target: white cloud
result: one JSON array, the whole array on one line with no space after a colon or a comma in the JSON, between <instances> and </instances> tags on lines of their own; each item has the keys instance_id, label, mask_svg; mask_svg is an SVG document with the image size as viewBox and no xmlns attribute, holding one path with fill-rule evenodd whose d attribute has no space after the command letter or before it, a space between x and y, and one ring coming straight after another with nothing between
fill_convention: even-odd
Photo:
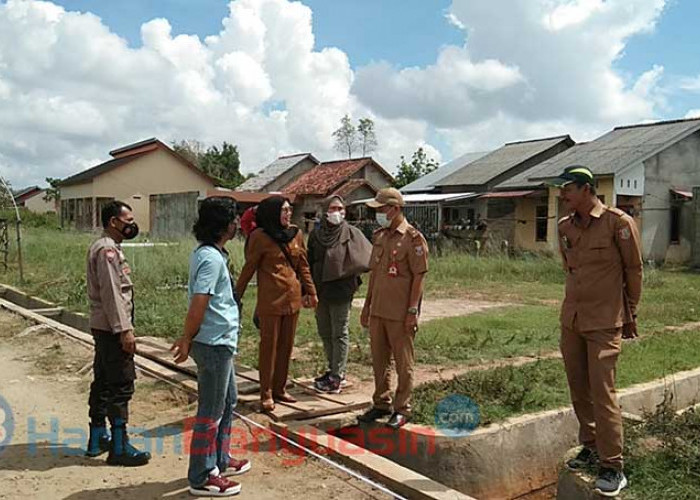
<instances>
[{"instance_id":1,"label":"white cloud","mask_svg":"<svg viewBox=\"0 0 700 500\"><path fill-rule=\"evenodd\" d=\"M690 119L691 118L700 118L700 109L692 109L687 112L684 118Z\"/></svg>"},{"instance_id":2,"label":"white cloud","mask_svg":"<svg viewBox=\"0 0 700 500\"><path fill-rule=\"evenodd\" d=\"M578 140L591 139L612 126L658 118L667 97L661 87L663 68L659 63L633 78L615 69L630 37L653 30L668 0L494 0L487 2L453 0L445 20L465 32L464 46L443 46L432 64L402 69L384 61L354 70L342 48L315 49L311 10L301 3L288 0L232 0L220 33L203 38L184 34L174 36L168 19L154 19L141 26L142 47L133 48L93 14L69 12L51 3L32 0L0 1L0 172L18 186L41 181L45 176L65 176L102 161L113 147L155 135L163 140L197 139L206 143L233 142L239 146L245 171L257 170L280 154L310 150L322 158L335 157L331 135L344 113L375 118L380 149L374 154L388 170L421 145L439 161L473 150L484 150L507 141L570 133ZM685 91L700 90L700 77L681 81ZM427 139L436 137L450 149L441 152Z\"/></svg>"},{"instance_id":3,"label":"white cloud","mask_svg":"<svg viewBox=\"0 0 700 500\"><path fill-rule=\"evenodd\" d=\"M322 157L333 157L331 135L342 115L359 109L349 92L353 76L347 56L338 49L315 50L310 9L300 3L283 0L238 0L230 3L230 11L219 34L203 39L190 35L174 35L167 19L154 19L141 26L142 47L132 48L94 15L69 12L47 1L11 0L0 4L0 172L18 186L42 181L45 176L62 177L106 159L109 149L154 135L165 141L193 138L211 144L225 140L238 144L246 171L257 170L281 153L312 151ZM387 141L387 151L394 152L417 141L414 133L405 138L397 131Z\"/></svg>"},{"instance_id":4,"label":"white cloud","mask_svg":"<svg viewBox=\"0 0 700 500\"><path fill-rule=\"evenodd\" d=\"M685 78L681 79L680 85L679 85L682 90L693 92L700 92L700 75L692 78Z\"/></svg>"},{"instance_id":5,"label":"white cloud","mask_svg":"<svg viewBox=\"0 0 700 500\"><path fill-rule=\"evenodd\" d=\"M488 2L453 0L448 14L464 27L466 38L464 47L449 46L442 49L435 64L424 68L395 69L384 62L358 70L353 89L359 100L379 115L390 118L405 117L429 122L437 127L452 146L452 156L462 154L466 144L480 150L501 144L505 141L525 139L537 134L570 133L577 139L602 132L612 126L656 117L665 100L658 84L664 69L658 64L633 80L615 69L615 63L623 54L624 47L631 36L651 31L661 15L667 0L531 0L492 0Z\"/></svg>"}]
</instances>

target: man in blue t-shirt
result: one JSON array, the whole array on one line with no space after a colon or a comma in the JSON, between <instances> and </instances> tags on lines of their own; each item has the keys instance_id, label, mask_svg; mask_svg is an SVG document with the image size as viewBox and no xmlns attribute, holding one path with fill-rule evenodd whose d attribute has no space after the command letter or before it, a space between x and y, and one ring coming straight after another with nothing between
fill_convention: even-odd
<instances>
[{"instance_id":1,"label":"man in blue t-shirt","mask_svg":"<svg viewBox=\"0 0 700 500\"><path fill-rule=\"evenodd\" d=\"M201 204L198 219L192 230L200 244L191 254L189 266L189 306L182 337L172 345L176 363L183 363L190 355L197 364L198 394L198 408L192 436L188 477L190 493L196 496L231 496L240 493L241 485L223 476L243 474L252 468L249 460L236 460L230 456L230 432L237 395L233 358L236 352L240 324L239 309L234 295L228 264L229 258L224 246L236 234L236 214L234 202L227 198L208 198Z\"/></svg>"}]
</instances>

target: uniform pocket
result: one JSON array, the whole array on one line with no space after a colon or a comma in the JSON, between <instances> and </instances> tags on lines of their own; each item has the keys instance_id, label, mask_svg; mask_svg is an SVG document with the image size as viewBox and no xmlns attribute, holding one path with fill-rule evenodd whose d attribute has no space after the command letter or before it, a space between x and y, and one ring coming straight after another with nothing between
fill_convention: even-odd
<instances>
[{"instance_id":1,"label":"uniform pocket","mask_svg":"<svg viewBox=\"0 0 700 500\"><path fill-rule=\"evenodd\" d=\"M612 244L611 238L605 237L603 238L599 238L592 240L589 246L590 249L594 249L603 250L609 248Z\"/></svg>"},{"instance_id":2,"label":"uniform pocket","mask_svg":"<svg viewBox=\"0 0 700 500\"><path fill-rule=\"evenodd\" d=\"M372 251L370 259L370 267L373 269L380 265L384 251L384 247L378 245L374 245Z\"/></svg>"}]
</instances>

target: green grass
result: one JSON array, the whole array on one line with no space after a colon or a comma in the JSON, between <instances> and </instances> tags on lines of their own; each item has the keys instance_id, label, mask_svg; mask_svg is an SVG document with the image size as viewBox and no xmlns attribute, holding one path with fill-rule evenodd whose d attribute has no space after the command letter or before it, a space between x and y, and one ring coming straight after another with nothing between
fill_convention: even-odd
<instances>
[{"instance_id":1,"label":"green grass","mask_svg":"<svg viewBox=\"0 0 700 500\"><path fill-rule=\"evenodd\" d=\"M467 395L479 405L482 426L518 415L569 405L568 387L562 361L558 359L549 359L518 367L510 366L471 372L455 377L451 380L426 384L417 388L414 395L415 405L415 417L417 422L429 425L434 423L435 409L438 401L451 394ZM676 372L696 368L700 363L700 329L681 332L673 332L641 338L635 342L623 344L623 352L619 359L617 373L617 387L622 388L670 375Z\"/></svg>"},{"instance_id":2,"label":"green grass","mask_svg":"<svg viewBox=\"0 0 700 500\"><path fill-rule=\"evenodd\" d=\"M629 426L625 429L626 441L625 449L626 465L626 473L630 480L630 487L623 496L627 499L639 499L662 498L666 500L683 500L700 497L700 413L693 409L677 416L671 401L667 399L654 413L645 415L646 421L643 425Z\"/></svg>"},{"instance_id":3,"label":"green grass","mask_svg":"<svg viewBox=\"0 0 700 500\"><path fill-rule=\"evenodd\" d=\"M528 255L515 259L507 259L501 256L483 257L448 252L431 260L426 286L427 299L442 297L502 301L518 305L486 311L465 317L445 318L424 324L416 339L417 362L426 364L471 365L487 360L537 354L558 349L558 308L563 292L564 275L557 260L551 257ZM86 312L88 308L85 286L85 253L95 235L52 229L55 220L45 217L29 218L23 233L26 281L19 284L16 263L0 280L20 287L27 291L76 311ZM157 336L172 339L180 335L187 305L186 293L188 257L195 244L192 238L182 238L168 247L124 248L132 267L135 291L137 334ZM643 334L658 333L665 326L700 320L700 309L695 300L700 291L700 276L680 270L647 270L645 282L645 293L640 311L640 327ZM324 368L323 354L312 311L303 310L296 338L295 361L292 366L294 375L310 375ZM256 298L256 288L251 286L245 296L244 325L239 346L241 362L256 366L258 335L251 318ZM368 337L359 326L359 311L352 312L350 363L357 367L370 365ZM234 266L239 270L243 261L242 243L237 241L229 244ZM364 286L357 295L364 295Z\"/></svg>"},{"instance_id":4,"label":"green grass","mask_svg":"<svg viewBox=\"0 0 700 500\"><path fill-rule=\"evenodd\" d=\"M526 355L535 355L556 349L559 335L558 322L558 311L556 307L540 305L526 305L501 308L464 317L445 318L428 322L420 330L416 338L416 357L418 362L446 364L453 363L474 364L484 360Z\"/></svg>"}]
</instances>

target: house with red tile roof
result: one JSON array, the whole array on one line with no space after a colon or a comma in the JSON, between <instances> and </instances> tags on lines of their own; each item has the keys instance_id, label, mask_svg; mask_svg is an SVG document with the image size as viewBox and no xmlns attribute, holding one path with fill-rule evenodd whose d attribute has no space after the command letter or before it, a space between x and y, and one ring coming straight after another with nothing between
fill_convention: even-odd
<instances>
[{"instance_id":1,"label":"house with red tile roof","mask_svg":"<svg viewBox=\"0 0 700 500\"><path fill-rule=\"evenodd\" d=\"M355 200L373 197L379 189L392 185L394 179L380 164L370 157L365 158L341 160L322 163L301 175L282 189L283 194L296 196L293 221L301 227L310 228L309 224L316 216L320 212L323 201L329 196L335 194L343 197L348 204Z\"/></svg>"}]
</instances>

